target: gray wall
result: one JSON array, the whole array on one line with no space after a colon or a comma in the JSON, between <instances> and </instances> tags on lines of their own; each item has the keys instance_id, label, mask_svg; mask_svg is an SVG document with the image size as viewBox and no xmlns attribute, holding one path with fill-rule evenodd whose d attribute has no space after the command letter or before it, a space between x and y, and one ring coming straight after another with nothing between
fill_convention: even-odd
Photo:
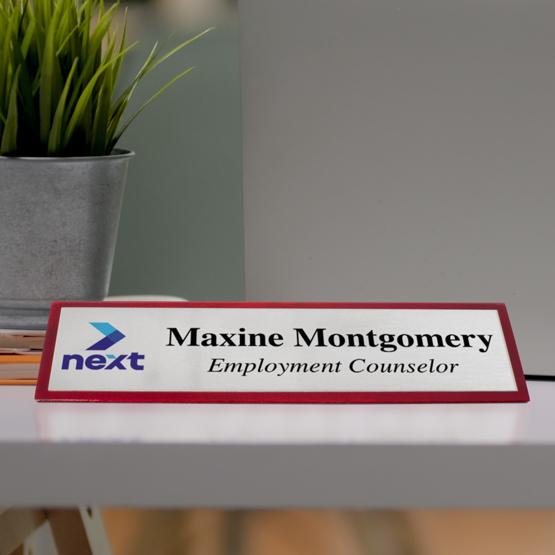
<instances>
[{"instance_id":1,"label":"gray wall","mask_svg":"<svg viewBox=\"0 0 555 555\"><path fill-rule=\"evenodd\" d=\"M534 373L555 372L551 348L555 322L555 32L555 2L540 0L241 0L245 165L246 284L248 299L334 300L507 301L527 371Z\"/></svg>"},{"instance_id":2,"label":"gray wall","mask_svg":"<svg viewBox=\"0 0 555 555\"><path fill-rule=\"evenodd\" d=\"M121 145L136 151L137 157L131 162L111 285L111 294L130 294L143 293L175 295L197 300L212 299L241 299L244 295L243 236L238 32L236 20L218 24L215 31L160 67L141 88L136 102L143 100L183 68L193 64L197 69L165 93L139 117L122 139ZM131 58L126 74L130 76L136 65L141 62L157 37L166 36L169 31L161 27L152 15L146 18L149 24L141 35L141 50ZM177 36L187 37L196 31L182 31Z\"/></svg>"}]
</instances>

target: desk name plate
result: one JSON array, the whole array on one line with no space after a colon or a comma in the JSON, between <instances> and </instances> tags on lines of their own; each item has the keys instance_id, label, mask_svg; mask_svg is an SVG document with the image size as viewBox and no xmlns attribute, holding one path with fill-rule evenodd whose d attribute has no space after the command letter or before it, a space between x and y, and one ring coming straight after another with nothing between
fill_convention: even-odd
<instances>
[{"instance_id":1,"label":"desk name plate","mask_svg":"<svg viewBox=\"0 0 555 555\"><path fill-rule=\"evenodd\" d=\"M459 402L524 402L529 399L521 364L505 306L501 304L393 303L226 303L180 302L58 302L52 306L36 392L37 401L272 403L406 403Z\"/></svg>"}]
</instances>

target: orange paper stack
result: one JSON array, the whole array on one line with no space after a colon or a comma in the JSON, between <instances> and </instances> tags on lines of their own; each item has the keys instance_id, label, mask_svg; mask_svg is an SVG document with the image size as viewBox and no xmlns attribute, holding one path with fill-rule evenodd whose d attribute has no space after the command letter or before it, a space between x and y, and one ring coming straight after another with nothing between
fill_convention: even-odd
<instances>
[{"instance_id":1,"label":"orange paper stack","mask_svg":"<svg viewBox=\"0 0 555 555\"><path fill-rule=\"evenodd\" d=\"M13 385L17 384L28 385L32 385L36 383L41 356L44 343L44 331L28 330L0 330L0 385Z\"/></svg>"}]
</instances>

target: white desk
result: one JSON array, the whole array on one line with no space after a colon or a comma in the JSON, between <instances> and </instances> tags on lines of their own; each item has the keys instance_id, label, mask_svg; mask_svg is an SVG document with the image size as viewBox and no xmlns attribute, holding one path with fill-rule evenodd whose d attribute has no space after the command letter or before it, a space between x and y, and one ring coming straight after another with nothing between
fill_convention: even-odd
<instances>
[{"instance_id":1,"label":"white desk","mask_svg":"<svg viewBox=\"0 0 555 555\"><path fill-rule=\"evenodd\" d=\"M555 383L533 382L529 384L532 401L526 405L329 406L167 405L123 405L37 404L33 399L33 387L0 387L0 506L73 506L91 504L104 506L261 507L310 506L342 507L521 506L555 506Z\"/></svg>"}]
</instances>

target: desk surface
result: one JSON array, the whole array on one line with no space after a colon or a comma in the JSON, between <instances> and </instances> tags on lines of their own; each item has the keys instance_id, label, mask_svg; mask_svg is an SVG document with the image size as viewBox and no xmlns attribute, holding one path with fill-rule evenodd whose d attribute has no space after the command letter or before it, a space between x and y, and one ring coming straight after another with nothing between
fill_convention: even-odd
<instances>
[{"instance_id":1,"label":"desk surface","mask_svg":"<svg viewBox=\"0 0 555 555\"><path fill-rule=\"evenodd\" d=\"M152 405L37 404L33 399L34 387L0 387L0 506L21 505L185 506L254 507L313 506L332 507L531 506L555 506L555 383L530 382L530 404L321 406L311 405Z\"/></svg>"}]
</instances>

